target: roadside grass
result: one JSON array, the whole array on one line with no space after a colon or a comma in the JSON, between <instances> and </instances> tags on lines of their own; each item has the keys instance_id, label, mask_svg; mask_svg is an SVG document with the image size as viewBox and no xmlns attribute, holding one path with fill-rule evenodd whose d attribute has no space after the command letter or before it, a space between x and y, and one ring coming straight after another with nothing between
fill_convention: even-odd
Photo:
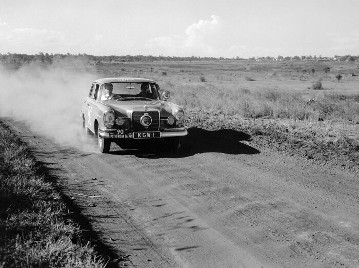
<instances>
[{"instance_id":1,"label":"roadside grass","mask_svg":"<svg viewBox=\"0 0 359 268\"><path fill-rule=\"evenodd\" d=\"M296 91L287 91L271 89L263 90L253 90L243 87L224 88L213 85L176 84L174 91L173 100L183 105L189 109L198 109L202 111L216 112L220 112L226 115L240 115L246 118L250 118L255 119L259 118L270 119L286 119L312 121L310 122L329 120L333 122L339 122L357 124L359 123L359 95L333 92Z\"/></svg>"},{"instance_id":2,"label":"roadside grass","mask_svg":"<svg viewBox=\"0 0 359 268\"><path fill-rule=\"evenodd\" d=\"M96 253L89 243L82 238L81 229L69 218L69 212L59 194L54 189L51 183L47 182L44 175L39 175L39 168L30 153L25 144L12 134L8 128L0 122L0 267L104 267L105 263Z\"/></svg>"},{"instance_id":3,"label":"roadside grass","mask_svg":"<svg viewBox=\"0 0 359 268\"><path fill-rule=\"evenodd\" d=\"M185 93L178 88L174 97L179 103L183 103L187 108L189 126L199 126L209 129L229 128L245 131L260 143L265 141L257 137L266 137L266 144L281 150L298 154L310 159L316 159L324 162L329 160L334 161L340 166L355 167L359 162L359 109L358 94L324 93L315 93L307 91L281 91L271 90L263 91L249 90L244 88L219 90L215 94L213 90L204 90L199 88L193 92L193 87L181 87L191 91Z\"/></svg>"}]
</instances>

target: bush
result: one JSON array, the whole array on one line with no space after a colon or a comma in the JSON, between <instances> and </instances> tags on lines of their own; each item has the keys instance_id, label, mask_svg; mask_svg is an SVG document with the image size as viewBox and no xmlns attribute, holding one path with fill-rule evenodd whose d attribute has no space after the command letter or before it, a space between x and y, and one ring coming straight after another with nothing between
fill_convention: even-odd
<instances>
[{"instance_id":1,"label":"bush","mask_svg":"<svg viewBox=\"0 0 359 268\"><path fill-rule=\"evenodd\" d=\"M340 74L336 75L336 77L339 83L339 80L343 79L342 78L342 76L343 75Z\"/></svg>"},{"instance_id":2,"label":"bush","mask_svg":"<svg viewBox=\"0 0 359 268\"><path fill-rule=\"evenodd\" d=\"M206 78L203 76L201 76L200 79L201 82L206 82Z\"/></svg>"},{"instance_id":3,"label":"bush","mask_svg":"<svg viewBox=\"0 0 359 268\"><path fill-rule=\"evenodd\" d=\"M323 89L321 80L317 80L319 81L314 82L312 86L312 89L315 90L319 90Z\"/></svg>"}]
</instances>

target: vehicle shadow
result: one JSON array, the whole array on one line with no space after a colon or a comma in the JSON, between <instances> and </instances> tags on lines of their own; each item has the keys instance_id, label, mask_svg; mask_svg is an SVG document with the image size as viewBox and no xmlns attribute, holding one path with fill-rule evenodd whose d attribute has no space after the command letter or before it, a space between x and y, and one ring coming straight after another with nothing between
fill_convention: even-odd
<instances>
[{"instance_id":1,"label":"vehicle shadow","mask_svg":"<svg viewBox=\"0 0 359 268\"><path fill-rule=\"evenodd\" d=\"M170 152L166 147L165 143L144 150L126 151L128 150L120 151L111 151L110 154L126 155L131 154L141 158L177 158L186 157L202 153L214 152L228 154L257 154L261 152L257 149L246 144L240 141L251 141L251 136L243 132L231 129L223 129L211 131L196 127L188 128L188 135L182 138L181 142L182 146L178 152Z\"/></svg>"},{"instance_id":2,"label":"vehicle shadow","mask_svg":"<svg viewBox=\"0 0 359 268\"><path fill-rule=\"evenodd\" d=\"M249 134L239 131L231 129L223 129L212 131L207 130L200 128L194 127L189 129L188 130L188 135L183 138L182 143L182 150L184 154L188 154L190 155L199 153L214 152L229 154L256 154L260 153L260 151L248 145L241 142L242 141L250 141L251 137Z\"/></svg>"}]
</instances>

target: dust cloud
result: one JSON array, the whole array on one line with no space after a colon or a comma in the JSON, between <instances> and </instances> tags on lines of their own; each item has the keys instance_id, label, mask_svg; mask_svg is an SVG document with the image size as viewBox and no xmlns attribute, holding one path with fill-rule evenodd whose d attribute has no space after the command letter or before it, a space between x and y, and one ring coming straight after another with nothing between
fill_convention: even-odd
<instances>
[{"instance_id":1,"label":"dust cloud","mask_svg":"<svg viewBox=\"0 0 359 268\"><path fill-rule=\"evenodd\" d=\"M10 117L16 120L25 121L34 132L45 136L62 145L72 146L82 150L94 152L94 148L93 141L88 139L83 133L81 128L82 124L80 114L81 106L89 90L92 81L96 79L95 72L84 71L84 68L75 68L53 65L42 67L38 65L30 64L22 67L17 70L8 70L0 65L0 117Z\"/></svg>"}]
</instances>

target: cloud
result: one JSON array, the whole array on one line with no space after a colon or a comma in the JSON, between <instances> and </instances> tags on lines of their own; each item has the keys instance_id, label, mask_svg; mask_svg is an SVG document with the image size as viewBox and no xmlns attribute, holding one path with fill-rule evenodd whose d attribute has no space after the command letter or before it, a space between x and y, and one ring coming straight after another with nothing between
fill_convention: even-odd
<instances>
[{"instance_id":1,"label":"cloud","mask_svg":"<svg viewBox=\"0 0 359 268\"><path fill-rule=\"evenodd\" d=\"M150 50L159 52L159 54L186 56L196 55L203 56L216 56L221 52L217 42L222 24L221 17L214 15L212 15L210 20L201 20L187 27L183 35L179 35L163 36L154 38L148 41L145 47Z\"/></svg>"},{"instance_id":2,"label":"cloud","mask_svg":"<svg viewBox=\"0 0 359 268\"><path fill-rule=\"evenodd\" d=\"M219 28L220 24L220 20L219 16L211 15L212 20L201 20L197 23L195 23L189 26L185 31L186 36L185 41L186 48L187 47L194 47L202 45L204 43L208 43L209 41L216 33Z\"/></svg>"}]
</instances>

